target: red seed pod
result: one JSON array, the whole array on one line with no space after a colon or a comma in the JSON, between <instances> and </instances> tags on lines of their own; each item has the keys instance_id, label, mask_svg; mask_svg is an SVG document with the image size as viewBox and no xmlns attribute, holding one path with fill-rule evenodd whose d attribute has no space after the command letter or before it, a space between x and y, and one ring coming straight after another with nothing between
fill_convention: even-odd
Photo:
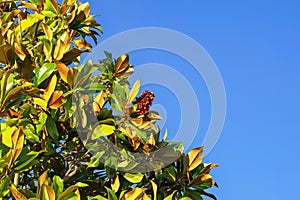
<instances>
[{"instance_id":1,"label":"red seed pod","mask_svg":"<svg viewBox=\"0 0 300 200\"><path fill-rule=\"evenodd\" d=\"M135 101L133 101L133 104L137 104L138 108L136 109L140 111L140 114L143 114L149 111L150 107L152 104L154 100L155 95L154 94L154 93L147 90L146 90L142 92L140 97L137 97Z\"/></svg>"}]
</instances>

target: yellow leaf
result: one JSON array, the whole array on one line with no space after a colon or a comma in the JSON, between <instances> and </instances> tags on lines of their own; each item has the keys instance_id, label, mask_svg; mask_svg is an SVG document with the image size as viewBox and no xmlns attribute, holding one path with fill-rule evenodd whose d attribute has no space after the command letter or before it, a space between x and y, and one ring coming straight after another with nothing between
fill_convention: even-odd
<instances>
[{"instance_id":1,"label":"yellow leaf","mask_svg":"<svg viewBox=\"0 0 300 200\"><path fill-rule=\"evenodd\" d=\"M44 92L43 99L44 97L44 100L48 103L50 98L55 90L55 89L57 82L57 77L54 73L54 76L53 74Z\"/></svg>"},{"instance_id":2,"label":"yellow leaf","mask_svg":"<svg viewBox=\"0 0 300 200\"><path fill-rule=\"evenodd\" d=\"M53 189L52 190L51 186L47 185L44 184L42 187L42 195L43 193L42 198L44 200L55 200L55 193Z\"/></svg>"},{"instance_id":3,"label":"yellow leaf","mask_svg":"<svg viewBox=\"0 0 300 200\"><path fill-rule=\"evenodd\" d=\"M101 137L110 135L114 133L115 127L111 125L103 124L101 124L97 126L96 127L93 131L91 140L92 139L93 140L98 138Z\"/></svg>"},{"instance_id":4,"label":"yellow leaf","mask_svg":"<svg viewBox=\"0 0 300 200\"><path fill-rule=\"evenodd\" d=\"M66 99L61 95L63 95L63 91L54 91L54 92L51 97L48 104L50 108L55 109L59 108L63 103L64 105L64 103Z\"/></svg>"},{"instance_id":5,"label":"yellow leaf","mask_svg":"<svg viewBox=\"0 0 300 200\"><path fill-rule=\"evenodd\" d=\"M189 171L191 171L197 167L201 164L202 160L203 147L200 147L193 149L188 153L189 161Z\"/></svg>"},{"instance_id":6,"label":"yellow leaf","mask_svg":"<svg viewBox=\"0 0 300 200\"><path fill-rule=\"evenodd\" d=\"M16 130L18 128L14 127L11 127L7 126L5 130L1 130L2 139L2 143L8 147L10 148L14 147L12 145L12 135Z\"/></svg>"},{"instance_id":7,"label":"yellow leaf","mask_svg":"<svg viewBox=\"0 0 300 200\"><path fill-rule=\"evenodd\" d=\"M128 192L123 196L122 200L135 200L142 199L144 195L146 190L148 189L145 188L134 188L129 192Z\"/></svg>"},{"instance_id":8,"label":"yellow leaf","mask_svg":"<svg viewBox=\"0 0 300 200\"><path fill-rule=\"evenodd\" d=\"M23 148L24 142L24 133L22 128L20 126L12 135L12 148L13 148L11 160L10 159L9 166L13 165L14 160L15 162L21 153Z\"/></svg>"},{"instance_id":9,"label":"yellow leaf","mask_svg":"<svg viewBox=\"0 0 300 200\"><path fill-rule=\"evenodd\" d=\"M208 174L211 170L212 169L215 167L219 166L219 164L208 164L208 165L204 167L203 172L202 170L201 174Z\"/></svg>"},{"instance_id":10,"label":"yellow leaf","mask_svg":"<svg viewBox=\"0 0 300 200\"><path fill-rule=\"evenodd\" d=\"M123 128L120 128L120 130L122 133L124 135L131 139L133 139L133 135L131 134L129 134L131 133Z\"/></svg>"},{"instance_id":11,"label":"yellow leaf","mask_svg":"<svg viewBox=\"0 0 300 200\"><path fill-rule=\"evenodd\" d=\"M120 185L119 176L117 175L114 179L112 183L111 182L111 187L114 192L116 193L119 189Z\"/></svg>"},{"instance_id":12,"label":"yellow leaf","mask_svg":"<svg viewBox=\"0 0 300 200\"><path fill-rule=\"evenodd\" d=\"M11 187L9 188L13 196L16 200L27 200L27 198L14 187L16 186Z\"/></svg>"},{"instance_id":13,"label":"yellow leaf","mask_svg":"<svg viewBox=\"0 0 300 200\"><path fill-rule=\"evenodd\" d=\"M177 190L174 190L176 191L172 191L174 192L168 196L163 199L165 200L173 200L173 196L177 193Z\"/></svg>"},{"instance_id":14,"label":"yellow leaf","mask_svg":"<svg viewBox=\"0 0 300 200\"><path fill-rule=\"evenodd\" d=\"M33 98L34 104L37 105L41 106L42 109L43 107L44 111L47 107L47 103L44 99L38 98Z\"/></svg>"},{"instance_id":15,"label":"yellow leaf","mask_svg":"<svg viewBox=\"0 0 300 200\"><path fill-rule=\"evenodd\" d=\"M14 45L15 52L22 61L24 61L26 57L26 55L23 50L22 47L22 46L19 42L15 42Z\"/></svg>"},{"instance_id":16,"label":"yellow leaf","mask_svg":"<svg viewBox=\"0 0 300 200\"><path fill-rule=\"evenodd\" d=\"M151 180L150 181L150 182L152 186L154 197L155 200L157 199L157 186L155 182Z\"/></svg>"},{"instance_id":17,"label":"yellow leaf","mask_svg":"<svg viewBox=\"0 0 300 200\"><path fill-rule=\"evenodd\" d=\"M68 83L68 80L67 79L69 70L67 66L63 63L58 61L55 61L56 67L61 77L64 82Z\"/></svg>"},{"instance_id":18,"label":"yellow leaf","mask_svg":"<svg viewBox=\"0 0 300 200\"><path fill-rule=\"evenodd\" d=\"M105 103L105 99L107 98L107 95L105 91L101 91L98 95L96 95L94 99L93 106L94 112L100 112Z\"/></svg>"},{"instance_id":19,"label":"yellow leaf","mask_svg":"<svg viewBox=\"0 0 300 200\"><path fill-rule=\"evenodd\" d=\"M90 12L90 5L87 1L87 3L81 4L78 8L79 11L84 11L82 12L86 15L84 16L88 16Z\"/></svg>"},{"instance_id":20,"label":"yellow leaf","mask_svg":"<svg viewBox=\"0 0 300 200\"><path fill-rule=\"evenodd\" d=\"M79 40L75 40L74 43L78 48L87 49L88 49L92 48L91 43L90 45L87 41L80 39Z\"/></svg>"},{"instance_id":21,"label":"yellow leaf","mask_svg":"<svg viewBox=\"0 0 300 200\"><path fill-rule=\"evenodd\" d=\"M79 189L77 189L75 190L76 200L80 200L81 198Z\"/></svg>"},{"instance_id":22,"label":"yellow leaf","mask_svg":"<svg viewBox=\"0 0 300 200\"><path fill-rule=\"evenodd\" d=\"M140 80L138 80L134 83L133 87L129 93L128 98L127 105L129 105L134 99L137 95L140 89Z\"/></svg>"},{"instance_id":23,"label":"yellow leaf","mask_svg":"<svg viewBox=\"0 0 300 200\"><path fill-rule=\"evenodd\" d=\"M53 36L52 30L44 23L42 23L42 28L47 38L50 42L52 42Z\"/></svg>"},{"instance_id":24,"label":"yellow leaf","mask_svg":"<svg viewBox=\"0 0 300 200\"><path fill-rule=\"evenodd\" d=\"M40 190L41 192L42 186L46 180L48 172L48 170L44 171L46 172L43 172L42 176L41 174L40 177L38 179L38 187L37 191L39 194Z\"/></svg>"},{"instance_id":25,"label":"yellow leaf","mask_svg":"<svg viewBox=\"0 0 300 200\"><path fill-rule=\"evenodd\" d=\"M125 173L123 176L125 179L132 183L140 183L142 180L144 176L142 173L133 174L129 173Z\"/></svg>"},{"instance_id":26,"label":"yellow leaf","mask_svg":"<svg viewBox=\"0 0 300 200\"><path fill-rule=\"evenodd\" d=\"M145 192L142 198L142 200L151 200L151 199Z\"/></svg>"},{"instance_id":27,"label":"yellow leaf","mask_svg":"<svg viewBox=\"0 0 300 200\"><path fill-rule=\"evenodd\" d=\"M54 52L53 54L53 58L56 60L61 60L63 58L65 46L64 42L59 39L56 41Z\"/></svg>"},{"instance_id":28,"label":"yellow leaf","mask_svg":"<svg viewBox=\"0 0 300 200\"><path fill-rule=\"evenodd\" d=\"M149 140L149 144L154 145L152 146L156 145L156 140L154 135L151 135Z\"/></svg>"},{"instance_id":29,"label":"yellow leaf","mask_svg":"<svg viewBox=\"0 0 300 200\"><path fill-rule=\"evenodd\" d=\"M115 74L123 72L129 65L129 56L126 54L123 55L117 59L117 63L116 61L114 72L117 73Z\"/></svg>"}]
</instances>

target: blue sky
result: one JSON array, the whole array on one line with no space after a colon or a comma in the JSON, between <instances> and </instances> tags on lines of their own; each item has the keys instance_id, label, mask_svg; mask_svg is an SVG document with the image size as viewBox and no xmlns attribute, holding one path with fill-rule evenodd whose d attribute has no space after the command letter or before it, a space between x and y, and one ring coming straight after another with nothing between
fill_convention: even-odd
<instances>
[{"instance_id":1,"label":"blue sky","mask_svg":"<svg viewBox=\"0 0 300 200\"><path fill-rule=\"evenodd\" d=\"M295 199L299 196L298 181L300 177L299 167L300 163L298 146L300 141L300 77L300 21L299 2L290 0L284 1L204 1L200 0L186 1L140 1L136 0L124 1L118 0L112 1L90 0L92 12L102 15L98 18L105 32L101 40L128 29L144 27L162 27L172 29L183 33L191 37L204 47L213 59L222 75L227 95L227 115L225 125L221 136L217 144L211 153L203 159L207 162L215 162L222 165L212 172L221 188L210 190L221 200L273 199L271 200ZM201 117L199 133L191 147L202 145L202 133L206 130L209 122L210 108L209 94L201 77L193 76L193 71L182 71L194 87L201 106ZM171 66L180 71L185 66L190 65L183 60L165 52L145 50L131 53L131 64L136 65L154 62L165 64ZM180 111L175 100L170 100L173 94L161 88L154 86L149 86L157 95L156 102L164 105L167 113L166 125L171 133L178 128L179 116Z\"/></svg>"}]
</instances>

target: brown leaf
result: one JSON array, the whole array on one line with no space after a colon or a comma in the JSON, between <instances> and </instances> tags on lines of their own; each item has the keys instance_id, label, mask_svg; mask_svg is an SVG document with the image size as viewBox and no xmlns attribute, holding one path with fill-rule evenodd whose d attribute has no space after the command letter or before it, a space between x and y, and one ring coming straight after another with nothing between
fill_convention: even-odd
<instances>
[{"instance_id":1,"label":"brown leaf","mask_svg":"<svg viewBox=\"0 0 300 200\"><path fill-rule=\"evenodd\" d=\"M54 91L48 103L48 104L51 109L55 109L59 108L63 103L64 105L64 103L66 99L61 95L63 95L63 91Z\"/></svg>"}]
</instances>

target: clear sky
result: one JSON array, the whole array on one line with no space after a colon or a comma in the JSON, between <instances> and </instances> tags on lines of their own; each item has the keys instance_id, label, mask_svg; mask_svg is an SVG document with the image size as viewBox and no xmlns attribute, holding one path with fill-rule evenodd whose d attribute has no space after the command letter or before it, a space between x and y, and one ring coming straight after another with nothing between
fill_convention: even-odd
<instances>
[{"instance_id":1,"label":"clear sky","mask_svg":"<svg viewBox=\"0 0 300 200\"><path fill-rule=\"evenodd\" d=\"M148 1L133 0L127 1L116 0L112 1L96 0L90 0L92 11L101 15L98 19L104 30L103 40L117 33L134 28L147 27L162 27L172 29L188 35L204 47L216 64L223 78L227 96L227 115L225 125L220 138L214 149L203 159L207 162L215 162L221 164L212 173L221 188L210 190L221 200L241 200L266 199L270 200L299 199L300 159L299 161L300 130L300 2L295 0L279 1L274 0L234 1L204 1L200 0L184 1L160 1L156 0ZM176 56L160 51L145 50L131 53L131 64L136 65L154 62L164 64L175 68L186 76L195 89L201 109L201 117L199 133L191 147L202 145L203 134L208 127L210 111L210 102L206 87L201 77L194 76L192 71L185 70L189 64ZM164 106L167 114L166 124L171 134L178 129L180 111L175 100L171 100L172 93L154 86L148 86L156 92L156 102ZM193 120L193 112L190 119Z\"/></svg>"}]
</instances>

